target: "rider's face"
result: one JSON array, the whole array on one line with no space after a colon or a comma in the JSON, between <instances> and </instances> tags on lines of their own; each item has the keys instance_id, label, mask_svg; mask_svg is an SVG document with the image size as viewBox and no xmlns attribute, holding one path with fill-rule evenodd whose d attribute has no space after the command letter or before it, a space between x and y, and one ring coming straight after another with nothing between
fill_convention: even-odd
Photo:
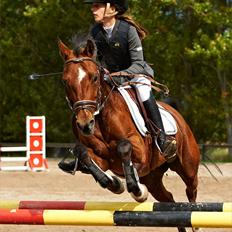
<instances>
[{"instance_id":1,"label":"rider's face","mask_svg":"<svg viewBox=\"0 0 232 232\"><path fill-rule=\"evenodd\" d=\"M105 13L105 9L106 5L102 3L93 3L91 7L91 10L95 20L95 22L102 22L104 18Z\"/></svg>"}]
</instances>

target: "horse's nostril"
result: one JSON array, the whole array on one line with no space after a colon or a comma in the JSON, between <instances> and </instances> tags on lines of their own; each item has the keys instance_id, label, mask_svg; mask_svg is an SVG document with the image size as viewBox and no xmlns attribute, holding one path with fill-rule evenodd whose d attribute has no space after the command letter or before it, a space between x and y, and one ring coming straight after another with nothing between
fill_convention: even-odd
<instances>
[{"instance_id":1,"label":"horse's nostril","mask_svg":"<svg viewBox=\"0 0 232 232\"><path fill-rule=\"evenodd\" d=\"M91 125L94 124L94 119L90 120L89 124Z\"/></svg>"},{"instance_id":2,"label":"horse's nostril","mask_svg":"<svg viewBox=\"0 0 232 232\"><path fill-rule=\"evenodd\" d=\"M78 122L76 122L76 124L79 129L83 129L83 125L82 127L81 124Z\"/></svg>"},{"instance_id":3,"label":"horse's nostril","mask_svg":"<svg viewBox=\"0 0 232 232\"><path fill-rule=\"evenodd\" d=\"M84 124L80 123L81 122L76 121L76 125L79 130L86 135L88 135L92 134L94 129L95 121L94 119L91 119L88 123Z\"/></svg>"}]
</instances>

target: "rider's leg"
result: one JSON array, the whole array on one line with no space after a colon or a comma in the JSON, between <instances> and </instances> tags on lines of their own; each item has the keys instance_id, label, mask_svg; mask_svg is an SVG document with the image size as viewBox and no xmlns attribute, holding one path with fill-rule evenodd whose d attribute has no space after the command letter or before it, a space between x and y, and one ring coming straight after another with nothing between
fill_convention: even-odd
<instances>
[{"instance_id":1,"label":"rider's leg","mask_svg":"<svg viewBox=\"0 0 232 232\"><path fill-rule=\"evenodd\" d=\"M151 90L151 87L149 86L150 82L147 78L143 77L139 77L134 81L142 82L147 84L149 85L137 85L136 87L138 90L138 92L146 110L149 119L158 127L159 131L157 141L159 147L161 151L167 159L171 158L175 155L176 151L176 142L174 137L166 135L164 129L163 123L161 117L159 109Z\"/></svg>"},{"instance_id":2,"label":"rider's leg","mask_svg":"<svg viewBox=\"0 0 232 232\"><path fill-rule=\"evenodd\" d=\"M160 150L165 154L163 155L168 157L166 158L170 158L175 154L176 150L176 142L174 138L175 137L171 137L165 134L163 123L161 117L160 112L157 105L154 97L151 92L149 99L143 102L145 108L149 119L159 128L159 134L158 132L157 142L160 148Z\"/></svg>"}]
</instances>

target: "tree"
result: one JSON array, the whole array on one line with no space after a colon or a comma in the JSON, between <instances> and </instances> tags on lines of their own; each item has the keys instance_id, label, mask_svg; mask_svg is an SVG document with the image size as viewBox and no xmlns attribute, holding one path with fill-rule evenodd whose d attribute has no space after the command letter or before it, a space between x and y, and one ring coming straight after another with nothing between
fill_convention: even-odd
<instances>
[{"instance_id":1,"label":"tree","mask_svg":"<svg viewBox=\"0 0 232 232\"><path fill-rule=\"evenodd\" d=\"M48 1L44 0L24 1L17 0L13 1L2 0L1 3L1 58L1 72L0 87L1 99L0 103L1 113L0 141L18 141L25 141L25 115L45 115L47 119L47 133L48 141L68 141L73 139L70 122L71 114L68 109L65 99L65 94L63 88L60 84L61 77L54 77L41 80L34 82L27 80L28 75L34 72L45 73L62 71L63 63L58 53L57 42L58 37L64 40L68 43L69 38L78 31L83 30L88 30L90 14L83 10L83 6L81 1Z\"/></svg>"},{"instance_id":2,"label":"tree","mask_svg":"<svg viewBox=\"0 0 232 232\"><path fill-rule=\"evenodd\" d=\"M218 97L219 99L219 105L223 113L225 127L227 131L227 143L232 144L232 82L230 76L231 76L232 66L231 58L232 54L232 33L231 29L232 21L232 9L228 6L227 2L219 1L215 1L213 5L208 2L195 4L195 14L199 21L206 26L198 29L193 45L192 49L187 49L186 53L193 62L197 63L197 66L201 68L203 74L208 72L212 75L207 75L209 80L217 86L220 94ZM232 157L232 148L230 151ZM215 108L214 111L218 111Z\"/></svg>"},{"instance_id":3,"label":"tree","mask_svg":"<svg viewBox=\"0 0 232 232\"><path fill-rule=\"evenodd\" d=\"M232 107L232 80L230 76L232 64L231 53L231 30L232 14L231 10L232 2L228 0L134 0L130 2L130 14L150 31L150 35L144 40L144 47L146 60L153 65L156 74L155 79L169 86L172 97L180 101L180 110L193 130L199 142L225 142L232 143L231 129ZM0 107L1 111L0 136L0 141L25 141L25 131L24 127L25 115L33 115L44 114L47 119L47 129L48 141L71 141L73 137L70 123L72 115L68 108L64 99L65 94L60 82L61 78L57 76L32 82L27 80L27 76L33 72L44 73L62 71L63 62L58 53L57 44L57 37L61 38L65 43L69 44L69 39L74 33L88 31L93 20L88 7L79 0L35 0L25 1L17 0L13 1L1 0L1 25L0 51L1 57L0 70L1 74L0 83Z\"/></svg>"},{"instance_id":4,"label":"tree","mask_svg":"<svg viewBox=\"0 0 232 232\"><path fill-rule=\"evenodd\" d=\"M231 144L231 85L232 81L230 77L232 63L231 58L231 23L232 21L231 2L227 1L199 1L185 0L181 1L167 0L163 0L155 1L151 0L146 2L138 1L134 2L135 11L132 12L136 17L150 31L150 35L144 43L146 56L149 62L154 64L158 79L168 84L171 90L171 94L180 99L182 104L181 111L193 129L199 141L220 142L226 141Z\"/></svg>"}]
</instances>

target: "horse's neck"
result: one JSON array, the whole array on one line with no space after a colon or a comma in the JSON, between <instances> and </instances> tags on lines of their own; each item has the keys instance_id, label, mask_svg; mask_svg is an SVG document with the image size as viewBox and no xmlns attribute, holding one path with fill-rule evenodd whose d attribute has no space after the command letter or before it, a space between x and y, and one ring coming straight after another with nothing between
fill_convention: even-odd
<instances>
[{"instance_id":1,"label":"horse's neck","mask_svg":"<svg viewBox=\"0 0 232 232\"><path fill-rule=\"evenodd\" d=\"M104 81L101 86L101 104L104 104L103 110L102 108L103 113L114 108L116 109L116 113L118 109L123 110L125 109L120 109L120 106L117 105L122 105L119 103L124 102L124 101L118 90L114 87L110 86L109 84Z\"/></svg>"},{"instance_id":2,"label":"horse's neck","mask_svg":"<svg viewBox=\"0 0 232 232\"><path fill-rule=\"evenodd\" d=\"M107 83L105 82L107 81L102 81L101 86L101 102L104 103L104 102L109 100L114 94L115 91L112 90L113 87L111 86Z\"/></svg>"}]
</instances>

